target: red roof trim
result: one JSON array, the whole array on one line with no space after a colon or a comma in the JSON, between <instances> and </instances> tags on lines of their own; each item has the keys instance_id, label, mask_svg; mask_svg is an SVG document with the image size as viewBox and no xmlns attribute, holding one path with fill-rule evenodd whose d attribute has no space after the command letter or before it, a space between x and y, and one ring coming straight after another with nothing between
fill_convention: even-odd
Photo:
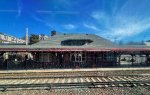
<instances>
[{"instance_id":1,"label":"red roof trim","mask_svg":"<svg viewBox=\"0 0 150 95\"><path fill-rule=\"evenodd\" d=\"M41 51L45 52L43 51L52 52L58 52L73 51L87 51L92 52L107 51L150 51L150 48L95 48L97 49L93 48L52 48L38 49L39 48L35 49L23 48L0 48L0 51L15 51L28 52L29 51L34 52L32 51L43 52Z\"/></svg>"}]
</instances>

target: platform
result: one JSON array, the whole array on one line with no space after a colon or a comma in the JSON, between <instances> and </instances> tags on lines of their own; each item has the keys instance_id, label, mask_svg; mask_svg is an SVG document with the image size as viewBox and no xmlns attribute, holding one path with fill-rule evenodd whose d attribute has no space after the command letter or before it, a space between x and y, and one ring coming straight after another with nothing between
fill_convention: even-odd
<instances>
[{"instance_id":1,"label":"platform","mask_svg":"<svg viewBox=\"0 0 150 95\"><path fill-rule=\"evenodd\" d=\"M40 72L38 73L43 72L43 73L50 72L80 72L84 71L82 72L87 71L134 71L138 70L136 71L143 70L150 70L150 67L146 67L142 68L94 68L80 69L33 69L35 70L32 69L28 70L30 69L26 70L0 70L0 74L3 73L35 73L33 72L37 73Z\"/></svg>"}]
</instances>

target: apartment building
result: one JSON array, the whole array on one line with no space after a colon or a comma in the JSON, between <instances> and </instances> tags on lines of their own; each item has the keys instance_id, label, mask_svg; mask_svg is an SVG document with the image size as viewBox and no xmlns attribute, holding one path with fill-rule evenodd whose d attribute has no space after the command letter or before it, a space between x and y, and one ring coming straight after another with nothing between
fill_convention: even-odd
<instances>
[{"instance_id":1,"label":"apartment building","mask_svg":"<svg viewBox=\"0 0 150 95\"><path fill-rule=\"evenodd\" d=\"M6 34L0 33L0 43L5 44L14 44L12 43L17 44L24 44L25 42L25 40L12 36Z\"/></svg>"}]
</instances>

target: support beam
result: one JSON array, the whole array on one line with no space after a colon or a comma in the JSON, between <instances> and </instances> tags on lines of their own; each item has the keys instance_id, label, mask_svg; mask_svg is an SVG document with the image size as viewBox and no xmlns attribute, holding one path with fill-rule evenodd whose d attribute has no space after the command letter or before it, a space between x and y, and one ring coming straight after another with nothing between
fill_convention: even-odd
<instances>
[{"instance_id":1,"label":"support beam","mask_svg":"<svg viewBox=\"0 0 150 95\"><path fill-rule=\"evenodd\" d=\"M150 64L149 63L149 54L146 54L146 65Z\"/></svg>"},{"instance_id":2,"label":"support beam","mask_svg":"<svg viewBox=\"0 0 150 95\"><path fill-rule=\"evenodd\" d=\"M121 53L116 53L117 59L117 65L120 66L120 65L121 61L120 63L121 59Z\"/></svg>"},{"instance_id":3,"label":"support beam","mask_svg":"<svg viewBox=\"0 0 150 95\"><path fill-rule=\"evenodd\" d=\"M118 62L119 67L120 65L121 61L120 63L121 59L121 55L117 56L119 57Z\"/></svg>"},{"instance_id":4,"label":"support beam","mask_svg":"<svg viewBox=\"0 0 150 95\"><path fill-rule=\"evenodd\" d=\"M113 63L116 67L117 63L117 55L115 51L113 54L114 59L113 57L114 63Z\"/></svg>"},{"instance_id":5,"label":"support beam","mask_svg":"<svg viewBox=\"0 0 150 95\"><path fill-rule=\"evenodd\" d=\"M131 56L132 60L131 58L132 66L133 66L134 59L133 58L134 55L132 53Z\"/></svg>"}]
</instances>

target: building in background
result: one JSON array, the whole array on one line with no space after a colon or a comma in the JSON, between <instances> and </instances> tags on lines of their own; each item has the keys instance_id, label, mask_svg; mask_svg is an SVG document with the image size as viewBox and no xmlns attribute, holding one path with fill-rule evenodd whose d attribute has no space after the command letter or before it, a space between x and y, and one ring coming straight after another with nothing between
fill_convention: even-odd
<instances>
[{"instance_id":1,"label":"building in background","mask_svg":"<svg viewBox=\"0 0 150 95\"><path fill-rule=\"evenodd\" d=\"M40 42L42 40L44 40L48 38L48 36L44 34L40 34L39 37Z\"/></svg>"},{"instance_id":2,"label":"building in background","mask_svg":"<svg viewBox=\"0 0 150 95\"><path fill-rule=\"evenodd\" d=\"M150 41L145 41L144 44L148 46L150 46Z\"/></svg>"},{"instance_id":3,"label":"building in background","mask_svg":"<svg viewBox=\"0 0 150 95\"><path fill-rule=\"evenodd\" d=\"M12 36L2 33L0 33L0 43L3 44L24 44L25 42L25 40Z\"/></svg>"}]
</instances>

